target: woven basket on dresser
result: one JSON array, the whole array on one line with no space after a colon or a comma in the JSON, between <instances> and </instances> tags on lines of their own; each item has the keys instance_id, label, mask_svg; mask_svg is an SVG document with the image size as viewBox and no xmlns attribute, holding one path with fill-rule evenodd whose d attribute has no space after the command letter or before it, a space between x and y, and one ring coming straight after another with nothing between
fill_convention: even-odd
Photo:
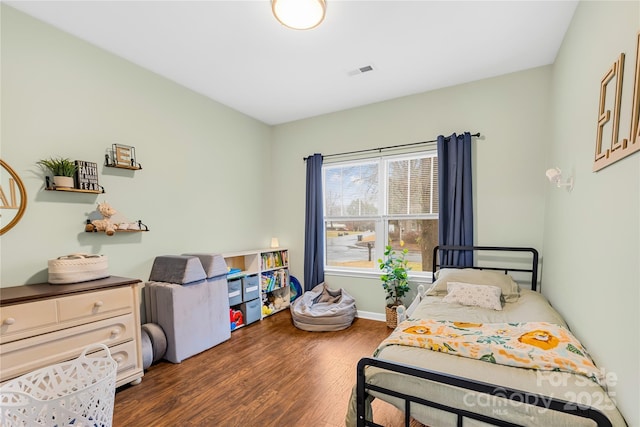
<instances>
[{"instance_id":1,"label":"woven basket on dresser","mask_svg":"<svg viewBox=\"0 0 640 427\"><path fill-rule=\"evenodd\" d=\"M48 261L48 282L52 284L67 284L76 283L104 278L109 276L108 269L108 260L107 256L101 255L85 254L77 253L59 257Z\"/></svg>"}]
</instances>

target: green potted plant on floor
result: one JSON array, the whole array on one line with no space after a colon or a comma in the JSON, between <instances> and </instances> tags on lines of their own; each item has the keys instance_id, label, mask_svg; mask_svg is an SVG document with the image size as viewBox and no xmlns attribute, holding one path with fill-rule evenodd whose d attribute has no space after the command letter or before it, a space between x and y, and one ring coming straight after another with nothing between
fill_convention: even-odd
<instances>
[{"instance_id":1,"label":"green potted plant on floor","mask_svg":"<svg viewBox=\"0 0 640 427\"><path fill-rule=\"evenodd\" d=\"M47 159L43 159L37 162L37 164L51 172L53 176L53 183L55 187L59 187L74 188L74 178L77 168L75 162L67 158L58 157L56 158L51 157Z\"/></svg>"},{"instance_id":2,"label":"green potted plant on floor","mask_svg":"<svg viewBox=\"0 0 640 427\"><path fill-rule=\"evenodd\" d=\"M385 309L387 326L395 328L397 324L397 315L396 310L399 305L403 304L402 299L410 289L408 278L408 272L410 269L408 262L405 258L409 250L405 248L398 252L393 249L391 245L387 245L384 254L385 258L378 260L380 270L384 272L380 277L382 282L382 286L386 293L386 305Z\"/></svg>"}]
</instances>

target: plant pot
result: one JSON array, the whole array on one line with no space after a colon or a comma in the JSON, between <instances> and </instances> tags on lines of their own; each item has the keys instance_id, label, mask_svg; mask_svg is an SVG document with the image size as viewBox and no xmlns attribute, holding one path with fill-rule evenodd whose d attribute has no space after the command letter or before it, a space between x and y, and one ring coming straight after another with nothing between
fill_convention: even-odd
<instances>
[{"instance_id":1,"label":"plant pot","mask_svg":"<svg viewBox=\"0 0 640 427\"><path fill-rule=\"evenodd\" d=\"M397 325L397 306L391 306L393 307L385 306L386 321L387 327L394 329Z\"/></svg>"},{"instance_id":2,"label":"plant pot","mask_svg":"<svg viewBox=\"0 0 640 427\"><path fill-rule=\"evenodd\" d=\"M59 187L64 188L74 188L74 179L73 177L61 176L54 176L53 179L54 186L57 188Z\"/></svg>"}]
</instances>

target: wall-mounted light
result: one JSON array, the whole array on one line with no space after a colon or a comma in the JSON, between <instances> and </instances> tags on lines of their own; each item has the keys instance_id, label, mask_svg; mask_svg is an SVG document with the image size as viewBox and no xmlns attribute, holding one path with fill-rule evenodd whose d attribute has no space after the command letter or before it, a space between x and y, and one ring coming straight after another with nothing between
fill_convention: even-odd
<instances>
[{"instance_id":1,"label":"wall-mounted light","mask_svg":"<svg viewBox=\"0 0 640 427\"><path fill-rule=\"evenodd\" d=\"M277 20L285 26L289 28L300 30L305 30L315 28L324 20L326 9L326 5L325 0L272 0L272 11Z\"/></svg>"},{"instance_id":2,"label":"wall-mounted light","mask_svg":"<svg viewBox=\"0 0 640 427\"><path fill-rule=\"evenodd\" d=\"M573 177L569 177L566 182L562 182L562 173L561 169L557 168L551 168L546 171L546 175L550 182L556 185L558 188L565 187L567 188L567 191L571 191L573 188Z\"/></svg>"}]
</instances>

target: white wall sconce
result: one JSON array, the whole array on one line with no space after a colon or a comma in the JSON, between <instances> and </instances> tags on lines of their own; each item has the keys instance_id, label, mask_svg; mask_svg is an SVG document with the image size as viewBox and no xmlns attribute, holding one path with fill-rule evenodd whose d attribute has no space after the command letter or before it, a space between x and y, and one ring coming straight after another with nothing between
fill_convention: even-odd
<instances>
[{"instance_id":1,"label":"white wall sconce","mask_svg":"<svg viewBox=\"0 0 640 427\"><path fill-rule=\"evenodd\" d=\"M308 30L316 27L324 20L326 9L326 5L325 0L272 0L272 10L275 17L280 23L289 28L300 30Z\"/></svg>"},{"instance_id":2,"label":"white wall sconce","mask_svg":"<svg viewBox=\"0 0 640 427\"><path fill-rule=\"evenodd\" d=\"M567 191L571 191L573 188L573 177L569 177L566 182L562 182L562 171L557 167L555 168L551 168L546 171L546 175L550 182L556 185L558 188L565 187L567 188Z\"/></svg>"}]
</instances>

